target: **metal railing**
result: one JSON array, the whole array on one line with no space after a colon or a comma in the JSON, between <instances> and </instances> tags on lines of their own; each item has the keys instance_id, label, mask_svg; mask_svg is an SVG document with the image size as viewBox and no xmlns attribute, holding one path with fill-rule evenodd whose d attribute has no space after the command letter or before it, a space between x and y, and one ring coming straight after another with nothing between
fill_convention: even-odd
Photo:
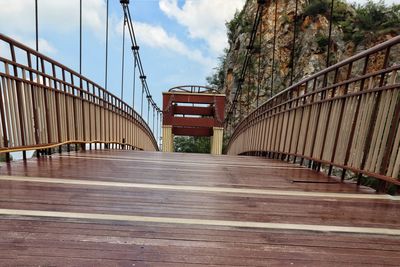
<instances>
[{"instance_id":1,"label":"metal railing","mask_svg":"<svg viewBox=\"0 0 400 267\"><path fill-rule=\"evenodd\" d=\"M380 179L384 181L399 185L400 157L400 75L400 35L392 39L347 59L315 74L293 85L270 99L239 123L229 141L227 149L227 154L237 154L260 155L283 159L300 160L301 164L307 159L310 167L320 168L321 164L329 165L329 175L333 166L343 169L342 179L346 170Z\"/></svg>"},{"instance_id":2,"label":"metal railing","mask_svg":"<svg viewBox=\"0 0 400 267\"><path fill-rule=\"evenodd\" d=\"M206 86L192 85L183 85L181 86L177 86L169 89L168 92L176 92L195 93L205 93L220 94L220 91L215 88L210 87Z\"/></svg>"},{"instance_id":3,"label":"metal railing","mask_svg":"<svg viewBox=\"0 0 400 267\"><path fill-rule=\"evenodd\" d=\"M80 75L76 72L8 37L0 34L0 152L10 152L49 148L67 144L83 144L88 143L119 144L125 147L146 150L158 150L157 143L148 125L130 106L97 84Z\"/></svg>"}]
</instances>

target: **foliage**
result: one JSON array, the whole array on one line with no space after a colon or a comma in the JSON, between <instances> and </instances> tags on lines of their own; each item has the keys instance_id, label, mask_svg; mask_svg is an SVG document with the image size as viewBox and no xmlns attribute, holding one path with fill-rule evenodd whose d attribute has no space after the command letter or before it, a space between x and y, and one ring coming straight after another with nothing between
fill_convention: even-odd
<instances>
[{"instance_id":1,"label":"foliage","mask_svg":"<svg viewBox=\"0 0 400 267\"><path fill-rule=\"evenodd\" d=\"M174 140L175 152L194 153L210 153L210 138L208 137L193 137L179 136L174 138Z\"/></svg>"},{"instance_id":2,"label":"foliage","mask_svg":"<svg viewBox=\"0 0 400 267\"><path fill-rule=\"evenodd\" d=\"M390 6L386 6L383 1L375 2L370 0L364 5L351 6L342 0L334 1L334 7L332 17L332 21L342 29L345 41L351 41L357 45L363 41L367 35L373 37L384 32L393 31L399 33L400 17L400 5L398 4ZM310 16L315 17L319 15L330 17L330 10L331 0L311 0L304 10L303 16ZM324 40L320 39L318 43L320 46Z\"/></svg>"},{"instance_id":3,"label":"foliage","mask_svg":"<svg viewBox=\"0 0 400 267\"><path fill-rule=\"evenodd\" d=\"M235 34L235 33L242 20L243 14L243 12L239 12L237 10L234 15L234 18L230 21L225 23L227 30L227 35L229 43L232 47Z\"/></svg>"},{"instance_id":4,"label":"foliage","mask_svg":"<svg viewBox=\"0 0 400 267\"><path fill-rule=\"evenodd\" d=\"M385 32L391 31L400 32L400 4L390 6L386 6L383 1L375 2L369 1L364 5L352 6L354 12L345 11L345 5L347 4L342 3L335 6L333 18L333 22L339 25L343 32L345 41L351 41L357 45L359 44L368 36L373 38ZM351 7L347 7L348 10Z\"/></svg>"},{"instance_id":5,"label":"foliage","mask_svg":"<svg viewBox=\"0 0 400 267\"><path fill-rule=\"evenodd\" d=\"M306 16L310 16L314 17L318 15L328 15L330 11L330 6L328 1L326 0L311 0L309 4L304 10L304 15Z\"/></svg>"},{"instance_id":6,"label":"foliage","mask_svg":"<svg viewBox=\"0 0 400 267\"><path fill-rule=\"evenodd\" d=\"M332 17L332 21L335 23L339 21L345 21L352 15L351 8L347 3L340 0L338 0L334 2L334 7Z\"/></svg>"},{"instance_id":7,"label":"foliage","mask_svg":"<svg viewBox=\"0 0 400 267\"><path fill-rule=\"evenodd\" d=\"M230 21L225 23L227 29L227 33L228 41L230 46L233 46L235 38L236 37L241 33L248 32L250 32L252 28L252 23L251 19L244 15L244 8L241 12L237 11L235 13L234 18Z\"/></svg>"},{"instance_id":8,"label":"foliage","mask_svg":"<svg viewBox=\"0 0 400 267\"><path fill-rule=\"evenodd\" d=\"M357 26L364 30L370 31L374 31L392 27L400 26L400 5L395 5L391 7L386 7L382 1L376 3L369 1L363 6L359 6L356 10L357 16L356 20Z\"/></svg>"},{"instance_id":9,"label":"foliage","mask_svg":"<svg viewBox=\"0 0 400 267\"><path fill-rule=\"evenodd\" d=\"M321 50L322 51L326 51L327 47L329 43L329 38L325 35L321 34L317 34L316 37L316 41L318 45Z\"/></svg>"},{"instance_id":10,"label":"foliage","mask_svg":"<svg viewBox=\"0 0 400 267\"><path fill-rule=\"evenodd\" d=\"M222 90L224 85L225 79L224 66L225 68L225 62L227 51L223 51L225 52L225 55L224 56L219 58L219 63L217 67L213 69L216 71L210 76L207 77L206 80L209 86Z\"/></svg>"},{"instance_id":11,"label":"foliage","mask_svg":"<svg viewBox=\"0 0 400 267\"><path fill-rule=\"evenodd\" d=\"M6 153L1 153L0 156L0 162L6 162ZM11 154L9 155L10 157L11 162L13 159L12 155Z\"/></svg>"}]
</instances>

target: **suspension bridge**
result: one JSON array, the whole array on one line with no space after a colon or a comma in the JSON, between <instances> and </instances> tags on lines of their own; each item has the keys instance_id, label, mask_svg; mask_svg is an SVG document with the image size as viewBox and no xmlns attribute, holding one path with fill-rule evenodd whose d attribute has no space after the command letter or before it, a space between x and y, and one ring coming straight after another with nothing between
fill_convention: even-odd
<instances>
[{"instance_id":1,"label":"suspension bridge","mask_svg":"<svg viewBox=\"0 0 400 267\"><path fill-rule=\"evenodd\" d=\"M101 86L77 72L46 56L27 46L0 33L0 153L6 158L0 169L0 266L190 266L194 265L257 266L398 266L400 243L400 197L385 193L399 186L400 156L400 64L392 53L400 48L400 36L393 38L334 65L327 64L327 68L293 84L263 103L257 101L257 107L243 118L238 105L241 101L247 65L260 24L261 14L266 1L260 0L239 85L231 101L213 89L199 86L179 86L164 94L164 106L160 109L152 97L141 61L129 8L129 1L121 0L124 17L124 32L128 31L132 51L141 84L141 108L135 108L124 101L107 90L107 66L105 70L106 84ZM213 155L173 153L173 135L213 136ZM365 178L377 181L376 189L361 185ZM225 155L221 155L223 131L228 138ZM10 154L23 152L23 160L12 161ZM35 151L35 157L27 157L27 151ZM350 173L356 177L352 180L344 179ZM149 111L144 119L145 100ZM381 68L370 67L377 62ZM164 141L160 142L161 130Z\"/></svg>"}]
</instances>

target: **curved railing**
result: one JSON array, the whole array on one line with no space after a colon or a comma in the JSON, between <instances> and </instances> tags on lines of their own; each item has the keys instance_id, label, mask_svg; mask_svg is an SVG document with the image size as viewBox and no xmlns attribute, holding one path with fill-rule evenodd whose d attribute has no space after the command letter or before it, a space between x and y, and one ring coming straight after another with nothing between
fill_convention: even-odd
<instances>
[{"instance_id":1,"label":"curved railing","mask_svg":"<svg viewBox=\"0 0 400 267\"><path fill-rule=\"evenodd\" d=\"M176 92L195 93L205 93L220 94L220 92L215 88L205 86L193 85L184 85L180 86L177 86L169 89L168 92Z\"/></svg>"},{"instance_id":2,"label":"curved railing","mask_svg":"<svg viewBox=\"0 0 400 267\"><path fill-rule=\"evenodd\" d=\"M127 104L97 84L80 75L74 71L10 38L0 34L0 136L0 152L8 152L49 148L67 144L101 143L106 144L121 144L124 148L128 147L145 150L158 150L157 143L150 129L144 120Z\"/></svg>"},{"instance_id":3,"label":"curved railing","mask_svg":"<svg viewBox=\"0 0 400 267\"><path fill-rule=\"evenodd\" d=\"M330 165L329 173L333 166L370 176L399 185L400 157L400 131L399 127L400 115L400 35L392 39L321 71L293 85L266 102L239 123L231 137L227 149L227 154L265 155L276 158L309 160L311 166Z\"/></svg>"}]
</instances>

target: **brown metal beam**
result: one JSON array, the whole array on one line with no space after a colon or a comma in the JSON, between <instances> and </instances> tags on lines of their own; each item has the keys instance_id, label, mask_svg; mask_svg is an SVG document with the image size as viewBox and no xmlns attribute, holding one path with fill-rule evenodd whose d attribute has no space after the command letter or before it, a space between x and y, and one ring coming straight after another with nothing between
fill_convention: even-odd
<instances>
[{"instance_id":1,"label":"brown metal beam","mask_svg":"<svg viewBox=\"0 0 400 267\"><path fill-rule=\"evenodd\" d=\"M173 113L176 114L194 115L209 116L213 116L214 112L214 108L212 107L196 107L184 106L180 106L174 105L173 108Z\"/></svg>"},{"instance_id":2,"label":"brown metal beam","mask_svg":"<svg viewBox=\"0 0 400 267\"><path fill-rule=\"evenodd\" d=\"M174 135L185 136L212 136L213 134L212 128L198 127L194 127L190 128L186 127L173 127L173 129L172 131Z\"/></svg>"},{"instance_id":3,"label":"brown metal beam","mask_svg":"<svg viewBox=\"0 0 400 267\"><path fill-rule=\"evenodd\" d=\"M190 94L192 93L184 94L167 94L163 93L164 99L164 109L166 108L165 104L169 103L171 101L167 101L172 98L173 102L176 103L188 103L207 104L213 104L217 101L215 100L220 98L225 99L225 95L221 95L203 94Z\"/></svg>"},{"instance_id":4,"label":"brown metal beam","mask_svg":"<svg viewBox=\"0 0 400 267\"><path fill-rule=\"evenodd\" d=\"M166 125L179 126L187 126L191 127L195 126L200 127L209 127L211 128L215 126L215 120L212 118L191 118L177 117L173 117L168 120L169 123L166 123Z\"/></svg>"}]
</instances>

